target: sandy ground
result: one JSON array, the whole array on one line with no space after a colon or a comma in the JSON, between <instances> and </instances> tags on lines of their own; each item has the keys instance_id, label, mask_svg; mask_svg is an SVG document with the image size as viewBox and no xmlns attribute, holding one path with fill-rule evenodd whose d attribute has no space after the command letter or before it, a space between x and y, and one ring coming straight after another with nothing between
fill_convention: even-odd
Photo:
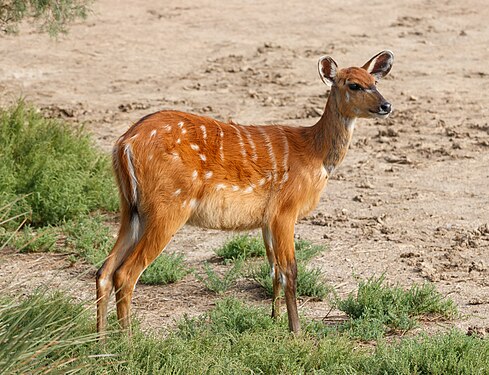
<instances>
[{"instance_id":1,"label":"sandy ground","mask_svg":"<svg viewBox=\"0 0 489 375\"><path fill-rule=\"evenodd\" d=\"M396 112L387 120L362 120L357 124L351 149L344 163L326 188L317 210L296 225L296 236L327 246L328 250L314 263L322 268L326 282L335 286L341 295L356 289L356 279L385 273L387 281L408 286L414 282L433 281L440 292L451 295L464 316L446 326L489 328L489 204L489 126L488 122L489 44L489 8L484 0L448 1L411 0L393 7L382 1L303 2L207 1L128 1L103 0L95 2L92 17L71 27L70 33L56 41L25 26L20 35L0 37L0 105L7 105L22 96L50 115L85 124L102 150L109 151L115 138L146 113L172 108L243 123L276 123L311 125L317 121L324 107L327 89L317 76L316 65L319 55L330 54L341 66L360 65L383 48L394 51L396 58L391 75L379 84L379 89L393 104ZM0 287L14 281L24 293L43 283L67 289L81 299L94 297L93 268L79 264L71 268L65 257L48 255L25 255L6 253L0 255ZM175 285L158 287L138 286L133 307L145 327L163 328L185 313L196 315L209 308L215 301L191 275ZM169 250L185 252L189 264L194 266L214 257L212 249L226 240L231 234L185 227L176 237ZM301 311L319 320L330 310L327 302L301 301ZM260 291L245 283L231 292L257 303L269 303Z\"/></svg>"}]
</instances>

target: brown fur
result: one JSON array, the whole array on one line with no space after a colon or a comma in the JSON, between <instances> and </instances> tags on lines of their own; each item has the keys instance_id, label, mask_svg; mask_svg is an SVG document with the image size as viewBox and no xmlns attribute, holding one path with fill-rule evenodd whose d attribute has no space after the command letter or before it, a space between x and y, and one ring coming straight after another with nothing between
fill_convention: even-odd
<instances>
[{"instance_id":1,"label":"brown fur","mask_svg":"<svg viewBox=\"0 0 489 375\"><path fill-rule=\"evenodd\" d=\"M297 333L299 329L296 301L296 280L297 272L294 250L294 225L298 219L314 209L330 175L345 157L351 140L354 121L357 117L375 117L380 105L385 101L375 88L376 78L363 68L336 69L333 59L319 61L329 81L334 82L324 113L320 120L313 127L267 126L244 126L232 123L224 123L209 118L176 111L161 111L145 117L130 128L117 142L114 148L113 163L121 198L121 226L116 244L106 261L97 274L97 327L100 334L105 330L108 299L113 288L116 292L118 318L124 328L129 328L130 303L135 285L141 273L163 250L176 232L186 223L207 228L230 230L262 228L269 261L274 270L274 297L272 315L277 316L280 308L279 294L281 282L284 287L290 330ZM366 90L352 92L349 88L350 83L356 83ZM364 66L383 66L377 62L379 54Z\"/></svg>"}]
</instances>

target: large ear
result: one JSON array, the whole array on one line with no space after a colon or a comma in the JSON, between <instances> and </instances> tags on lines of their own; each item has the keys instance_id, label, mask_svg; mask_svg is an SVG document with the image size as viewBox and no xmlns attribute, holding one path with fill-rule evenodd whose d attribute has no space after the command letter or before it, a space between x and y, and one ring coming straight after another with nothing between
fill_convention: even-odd
<instances>
[{"instance_id":1,"label":"large ear","mask_svg":"<svg viewBox=\"0 0 489 375\"><path fill-rule=\"evenodd\" d=\"M392 52L388 50L386 50L379 53L373 57L366 63L361 67L364 69L378 80L379 80L386 76L390 71L392 67L394 59L394 56Z\"/></svg>"},{"instance_id":2,"label":"large ear","mask_svg":"<svg viewBox=\"0 0 489 375\"><path fill-rule=\"evenodd\" d=\"M332 58L328 56L322 56L318 62L318 66L319 74L321 78L326 85L331 86L334 84L338 66Z\"/></svg>"}]
</instances>

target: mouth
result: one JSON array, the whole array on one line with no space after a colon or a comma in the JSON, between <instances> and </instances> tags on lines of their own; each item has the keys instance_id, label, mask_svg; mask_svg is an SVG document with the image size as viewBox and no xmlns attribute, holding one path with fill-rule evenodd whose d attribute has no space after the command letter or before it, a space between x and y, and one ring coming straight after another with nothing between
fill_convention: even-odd
<instances>
[{"instance_id":1,"label":"mouth","mask_svg":"<svg viewBox=\"0 0 489 375\"><path fill-rule=\"evenodd\" d=\"M387 112L388 111L368 111L374 116L372 117L382 118L386 118L390 115L391 111Z\"/></svg>"}]
</instances>

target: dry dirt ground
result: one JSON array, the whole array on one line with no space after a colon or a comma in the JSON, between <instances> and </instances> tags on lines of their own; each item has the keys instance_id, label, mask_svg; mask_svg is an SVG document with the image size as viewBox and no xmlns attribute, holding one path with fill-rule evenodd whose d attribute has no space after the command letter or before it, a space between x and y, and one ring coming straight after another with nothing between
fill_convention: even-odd
<instances>
[{"instance_id":1,"label":"dry dirt ground","mask_svg":"<svg viewBox=\"0 0 489 375\"><path fill-rule=\"evenodd\" d=\"M335 286L341 295L356 289L356 279L385 273L387 281L407 286L415 282L434 281L438 290L454 299L464 316L445 326L489 328L489 136L487 87L489 83L489 8L485 0L448 1L414 0L398 2L348 0L339 2L223 1L128 1L103 0L94 2L94 15L72 27L69 33L56 41L25 26L20 35L0 37L0 105L7 105L22 95L49 115L62 117L74 123L84 123L102 149L108 152L115 139L143 115L159 110L172 108L243 123L280 123L310 126L317 121L325 104L327 88L317 76L316 61L320 55L329 54L342 66L359 65L383 48L393 50L396 58L391 75L379 84L379 90L392 102L396 112L387 120L359 120L348 156L327 187L315 212L296 225L296 236L327 246L328 250L315 262L323 271L326 282ZM25 292L42 283L71 290L72 294L82 298L94 298L94 268L80 264L70 268L64 256L1 254L0 287L12 281ZM138 286L133 307L145 327L165 327L184 314L196 315L211 307L215 300L192 275L175 285L156 287ZM229 233L185 227L176 237L169 251L183 251L191 267L213 258L212 249L230 237ZM327 302L301 301L301 311L319 320L330 310ZM245 283L232 291L255 303L270 303L258 290Z\"/></svg>"}]
</instances>

